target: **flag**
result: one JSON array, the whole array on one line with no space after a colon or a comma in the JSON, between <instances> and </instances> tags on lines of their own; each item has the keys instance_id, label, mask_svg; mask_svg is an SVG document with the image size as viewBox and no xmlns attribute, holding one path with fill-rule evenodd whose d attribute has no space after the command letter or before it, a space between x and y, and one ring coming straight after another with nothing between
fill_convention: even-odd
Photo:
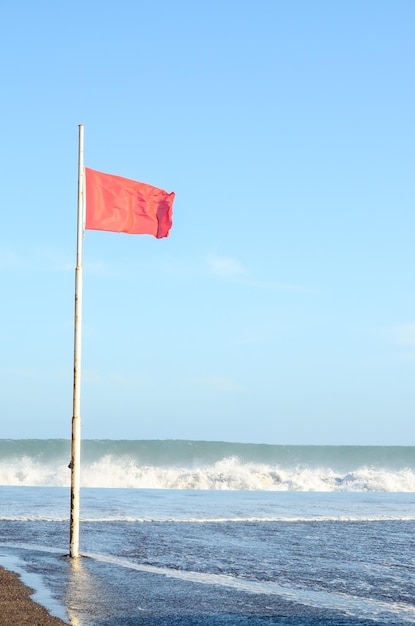
<instances>
[{"instance_id":1,"label":"flag","mask_svg":"<svg viewBox=\"0 0 415 626\"><path fill-rule=\"evenodd\" d=\"M91 230L99 230L137 234L148 234L160 238L167 237L172 224L172 209L175 193L168 193L160 189L147 184L85 168L86 188L86 215L85 228Z\"/></svg>"}]
</instances>

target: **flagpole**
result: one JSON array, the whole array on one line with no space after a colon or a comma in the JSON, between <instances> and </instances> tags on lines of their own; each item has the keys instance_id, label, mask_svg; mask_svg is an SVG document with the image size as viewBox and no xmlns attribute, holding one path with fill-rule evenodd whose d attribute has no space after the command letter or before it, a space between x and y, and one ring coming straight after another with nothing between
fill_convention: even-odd
<instances>
[{"instance_id":1,"label":"flagpole","mask_svg":"<svg viewBox=\"0 0 415 626\"><path fill-rule=\"evenodd\" d=\"M71 447L71 496L70 519L70 549L69 556L73 558L79 556L79 528L80 506L80 456L81 438L80 393L81 371L81 341L82 319L82 256L84 221L84 166L83 162L84 144L84 126L79 124L78 171L78 202L77 225L77 245L75 279L75 304L74 327L74 361L73 394L72 438Z\"/></svg>"}]
</instances>

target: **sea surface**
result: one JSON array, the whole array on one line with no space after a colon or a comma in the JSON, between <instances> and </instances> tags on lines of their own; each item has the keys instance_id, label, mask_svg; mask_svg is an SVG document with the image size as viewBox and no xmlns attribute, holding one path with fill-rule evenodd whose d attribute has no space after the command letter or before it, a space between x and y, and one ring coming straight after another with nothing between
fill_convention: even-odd
<instances>
[{"instance_id":1,"label":"sea surface","mask_svg":"<svg viewBox=\"0 0 415 626\"><path fill-rule=\"evenodd\" d=\"M82 447L81 558L69 560L69 521L70 443L65 440L0 440L0 564L21 574L23 581L35 590L34 599L73 626L267 625L316 626L387 624L415 624L415 447L289 446L182 441L84 441Z\"/></svg>"}]
</instances>

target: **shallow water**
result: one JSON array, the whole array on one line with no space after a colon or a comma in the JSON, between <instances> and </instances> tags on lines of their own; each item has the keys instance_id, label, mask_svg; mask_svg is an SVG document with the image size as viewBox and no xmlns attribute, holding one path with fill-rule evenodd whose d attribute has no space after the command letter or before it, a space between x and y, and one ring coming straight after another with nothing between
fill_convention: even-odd
<instances>
[{"instance_id":1,"label":"shallow water","mask_svg":"<svg viewBox=\"0 0 415 626\"><path fill-rule=\"evenodd\" d=\"M78 626L94 626L184 624L288 624L308 626L338 624L415 624L415 493L310 493L288 492L111 489L82 489L81 559L67 559L69 526L68 521L69 494L66 488L1 487L0 492L0 563L25 575L24 580L38 591L37 599L55 614Z\"/></svg>"}]
</instances>

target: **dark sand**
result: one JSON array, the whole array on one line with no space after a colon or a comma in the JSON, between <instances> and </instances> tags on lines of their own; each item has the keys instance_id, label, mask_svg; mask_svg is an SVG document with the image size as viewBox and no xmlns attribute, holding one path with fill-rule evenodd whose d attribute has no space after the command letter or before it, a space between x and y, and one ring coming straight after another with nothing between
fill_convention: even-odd
<instances>
[{"instance_id":1,"label":"dark sand","mask_svg":"<svg viewBox=\"0 0 415 626\"><path fill-rule=\"evenodd\" d=\"M0 567L0 626L62 626L67 624L61 620L50 615L45 608L35 603L30 597L33 591L25 586L16 573L6 570Z\"/></svg>"}]
</instances>

